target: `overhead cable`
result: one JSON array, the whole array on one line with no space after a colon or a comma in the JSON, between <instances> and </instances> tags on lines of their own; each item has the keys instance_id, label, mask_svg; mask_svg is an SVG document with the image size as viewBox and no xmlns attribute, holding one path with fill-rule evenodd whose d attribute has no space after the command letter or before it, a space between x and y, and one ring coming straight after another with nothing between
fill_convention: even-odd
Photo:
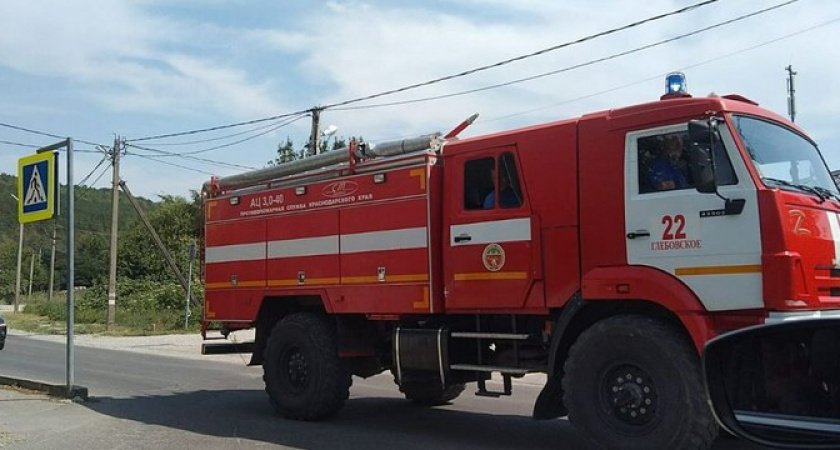
<instances>
[{"instance_id":1,"label":"overhead cable","mask_svg":"<svg viewBox=\"0 0 840 450\"><path fill-rule=\"evenodd\" d=\"M62 140L69 138L66 136L61 136L54 134L36 130L14 125L4 123L0 123L0 126L7 128L29 133L57 139ZM81 139L71 138L75 141L85 144L94 146L98 146L102 145L93 142Z\"/></svg>"},{"instance_id":2,"label":"overhead cable","mask_svg":"<svg viewBox=\"0 0 840 450\"><path fill-rule=\"evenodd\" d=\"M182 157L182 158L207 164L222 167L224 167L251 170L256 169L255 167L207 159L189 155L184 155L144 146L126 143L125 146L128 147L149 152L157 153L157 155L178 156ZM159 160L156 155L140 154L133 152L132 155L140 156L152 160Z\"/></svg>"},{"instance_id":3,"label":"overhead cable","mask_svg":"<svg viewBox=\"0 0 840 450\"><path fill-rule=\"evenodd\" d=\"M419 103L455 97L509 86L550 76L586 67L653 48L683 39L734 23L790 5L801 0L789 0L783 3L737 17L673 37L600 58L559 69L509 81L461 91L433 96L384 103L338 108L332 110L357 110Z\"/></svg>"},{"instance_id":4,"label":"overhead cable","mask_svg":"<svg viewBox=\"0 0 840 450\"><path fill-rule=\"evenodd\" d=\"M715 3L721 0L705 0L668 12L650 17L615 28L610 29L523 55L518 56L494 63L478 67L450 75L431 80L344 101L316 108L314 109L329 109L373 99L422 87L470 75L479 72L502 66L533 57L623 31L672 16L682 14ZM207 132L264 122L306 113L312 110L301 110L301 111L241 122L207 128L128 139L127 142L136 142L168 138Z\"/></svg>"},{"instance_id":5,"label":"overhead cable","mask_svg":"<svg viewBox=\"0 0 840 450\"><path fill-rule=\"evenodd\" d=\"M617 33L668 17L685 13L716 2L719 0L707 0L675 10L658 15L590 35L530 53L468 70L439 78L369 95L324 106L324 109L333 109L338 107L369 100L426 86L462 77L493 68L502 66L553 51L579 44L605 36Z\"/></svg>"},{"instance_id":6,"label":"overhead cable","mask_svg":"<svg viewBox=\"0 0 840 450\"><path fill-rule=\"evenodd\" d=\"M99 162L81 181L76 184L80 185L84 185L86 182L99 167L108 159L109 155L105 155Z\"/></svg>"},{"instance_id":7,"label":"overhead cable","mask_svg":"<svg viewBox=\"0 0 840 450\"><path fill-rule=\"evenodd\" d=\"M21 143L2 140L0 140L0 144L10 145L29 148L40 148L40 146L31 144L27 144Z\"/></svg>"},{"instance_id":8,"label":"overhead cable","mask_svg":"<svg viewBox=\"0 0 840 450\"><path fill-rule=\"evenodd\" d=\"M527 110L491 118L484 120L477 124L473 125L474 127L515 117L521 116L591 98L648 82L662 79L662 73L654 76L641 79L635 81L559 102ZM699 67L743 53L767 46L780 41L787 39L830 25L840 22L840 17L834 19L788 34L747 47L686 66L676 69L683 71Z\"/></svg>"},{"instance_id":9,"label":"overhead cable","mask_svg":"<svg viewBox=\"0 0 840 450\"><path fill-rule=\"evenodd\" d=\"M261 132L236 141L203 149L185 152L174 153L170 155L161 155L161 157L170 156L185 156L199 154L233 146L262 136L268 134L297 121L304 117L307 117L306 113L298 116L278 124L274 124L268 129Z\"/></svg>"},{"instance_id":10,"label":"overhead cable","mask_svg":"<svg viewBox=\"0 0 840 450\"><path fill-rule=\"evenodd\" d=\"M258 119L207 128L157 135L131 139L126 140L126 142L136 142L161 139L195 134L213 131L254 124L271 121L308 113L308 109L294 112Z\"/></svg>"},{"instance_id":11,"label":"overhead cable","mask_svg":"<svg viewBox=\"0 0 840 450\"><path fill-rule=\"evenodd\" d=\"M190 167L171 162L150 157L148 155L144 155L135 153L131 156L135 156L152 161L186 170L203 174L212 176L215 173L208 172L203 170Z\"/></svg>"}]
</instances>

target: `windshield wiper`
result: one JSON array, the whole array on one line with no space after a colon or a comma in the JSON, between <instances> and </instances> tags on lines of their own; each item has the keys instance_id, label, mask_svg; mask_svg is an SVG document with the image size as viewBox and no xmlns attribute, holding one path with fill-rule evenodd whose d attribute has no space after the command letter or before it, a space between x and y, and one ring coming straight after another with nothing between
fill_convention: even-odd
<instances>
[{"instance_id":1,"label":"windshield wiper","mask_svg":"<svg viewBox=\"0 0 840 450\"><path fill-rule=\"evenodd\" d=\"M769 177L765 177L761 180L771 182L780 185L793 188L812 194L816 196L820 199L820 203L822 203L834 194L828 191L823 188L817 188L800 184L795 184L788 181Z\"/></svg>"},{"instance_id":2,"label":"windshield wiper","mask_svg":"<svg viewBox=\"0 0 840 450\"><path fill-rule=\"evenodd\" d=\"M840 195L826 188L819 186L813 186L813 189L817 191L822 193L825 196L840 201Z\"/></svg>"}]
</instances>

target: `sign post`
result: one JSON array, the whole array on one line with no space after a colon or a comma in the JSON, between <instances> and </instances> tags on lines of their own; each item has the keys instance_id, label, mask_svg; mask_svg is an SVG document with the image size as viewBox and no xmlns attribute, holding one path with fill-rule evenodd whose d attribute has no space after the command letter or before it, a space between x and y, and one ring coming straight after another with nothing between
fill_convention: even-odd
<instances>
[{"instance_id":1,"label":"sign post","mask_svg":"<svg viewBox=\"0 0 840 450\"><path fill-rule=\"evenodd\" d=\"M57 149L66 148L67 154L67 274L67 341L66 364L66 396L71 399L76 393L74 386L74 287L75 283L74 268L74 244L75 228L74 205L73 154L73 142L71 137L57 143L38 149L36 154L21 158L18 163L18 214L20 223L25 223L49 219L54 216L58 202Z\"/></svg>"}]
</instances>

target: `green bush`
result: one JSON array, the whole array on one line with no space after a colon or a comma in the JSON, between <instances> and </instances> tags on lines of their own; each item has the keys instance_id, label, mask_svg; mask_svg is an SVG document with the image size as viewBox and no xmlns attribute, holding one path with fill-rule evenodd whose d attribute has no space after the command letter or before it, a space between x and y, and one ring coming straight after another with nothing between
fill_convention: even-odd
<instances>
[{"instance_id":1,"label":"green bush","mask_svg":"<svg viewBox=\"0 0 840 450\"><path fill-rule=\"evenodd\" d=\"M54 295L54 299L51 303L44 293L33 294L32 298L26 301L25 312L31 314L35 314L45 316L53 321L66 321L66 299L65 295Z\"/></svg>"},{"instance_id":2,"label":"green bush","mask_svg":"<svg viewBox=\"0 0 840 450\"><path fill-rule=\"evenodd\" d=\"M182 330L184 325L185 294L180 284L160 283L149 280L126 280L118 283L117 290L117 304L116 325L144 333L158 333L174 330ZM107 283L97 281L91 288L77 292L75 303L75 323L80 324L105 324L107 320L108 302L108 294ZM35 296L27 306L26 312L45 316L54 321L66 321L66 301L64 295L56 295L56 299L50 302L43 296ZM202 313L199 307L192 306L190 322L195 330ZM201 286L196 286L196 298L200 300Z\"/></svg>"}]
</instances>

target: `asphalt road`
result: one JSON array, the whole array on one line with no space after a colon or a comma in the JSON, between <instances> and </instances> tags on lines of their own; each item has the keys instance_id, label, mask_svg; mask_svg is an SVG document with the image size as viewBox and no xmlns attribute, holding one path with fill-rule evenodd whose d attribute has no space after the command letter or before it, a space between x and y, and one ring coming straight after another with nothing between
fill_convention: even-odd
<instances>
[{"instance_id":1,"label":"asphalt road","mask_svg":"<svg viewBox=\"0 0 840 450\"><path fill-rule=\"evenodd\" d=\"M89 388L93 401L79 404L8 390L0 390L0 448L31 449L199 449L259 448L356 449L382 448L419 449L531 449L586 448L567 420L532 421L529 414L541 386L526 382L516 383L513 397L499 400L470 395L470 388L451 405L435 408L416 407L402 398L388 374L363 380L356 377L347 406L334 420L311 423L284 420L274 414L263 390L261 368L226 362L184 359L111 350L76 347L76 383ZM13 335L0 355L0 375L33 379L61 384L64 380L64 345ZM715 450L753 448L731 438L718 441Z\"/></svg>"}]
</instances>

